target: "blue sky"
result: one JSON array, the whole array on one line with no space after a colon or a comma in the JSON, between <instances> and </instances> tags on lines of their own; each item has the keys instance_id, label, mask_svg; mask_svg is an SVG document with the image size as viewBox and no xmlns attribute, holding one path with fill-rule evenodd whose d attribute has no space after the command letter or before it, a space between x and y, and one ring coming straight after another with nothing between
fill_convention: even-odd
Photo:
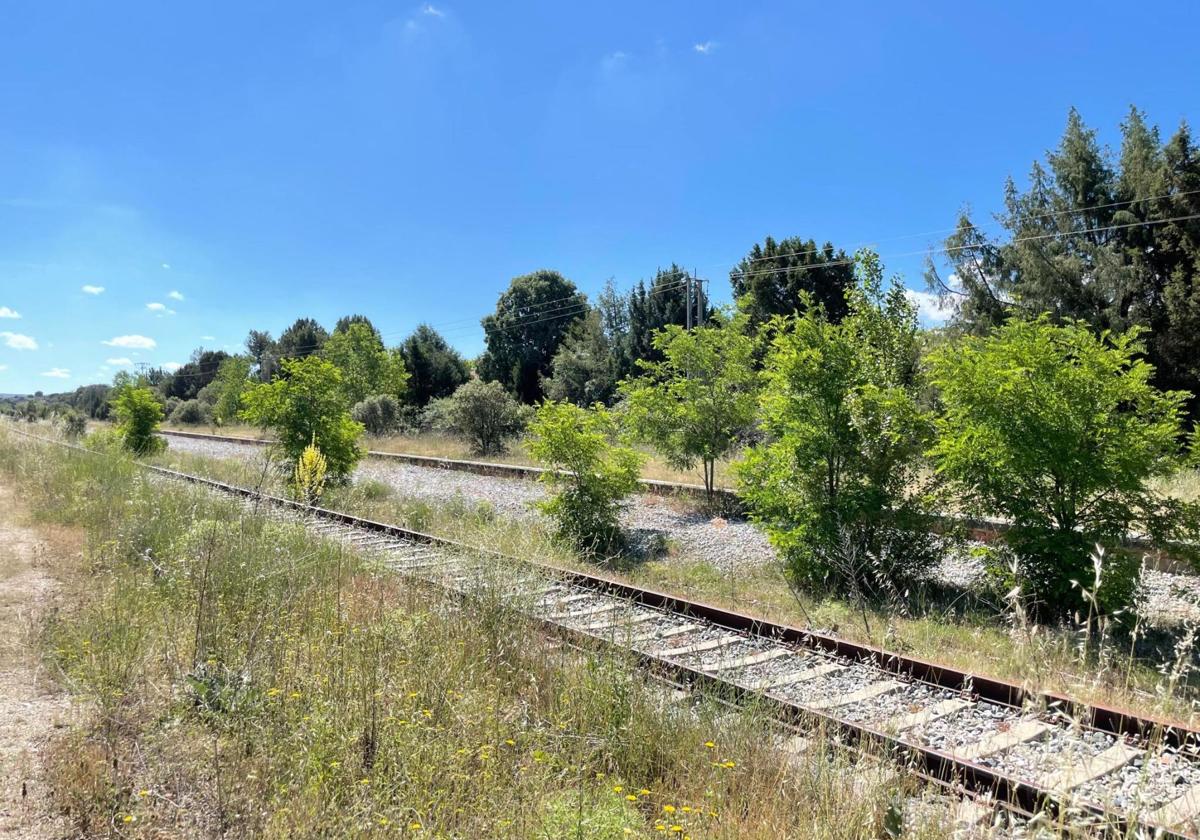
<instances>
[{"instance_id":1,"label":"blue sky","mask_svg":"<svg viewBox=\"0 0 1200 840\"><path fill-rule=\"evenodd\" d=\"M331 323L350 311L367 313L392 342L426 320L470 356L483 347L478 321L514 274L555 267L592 294L611 276L623 287L675 260L711 279L714 297L728 297L728 269L764 235L827 238L846 248L872 243L911 287L920 288L921 251L937 242L965 203L982 215L997 209L1005 176L1022 177L1060 134L1071 104L1111 143L1131 102L1168 133L1184 118L1200 129L1200 7L1195 3L657 3L283 2L181 4L48 2L6 4L0 29L0 392L55 391L109 378L124 362L183 363L196 346L238 348L250 327L279 331L300 314Z\"/></svg>"}]
</instances>

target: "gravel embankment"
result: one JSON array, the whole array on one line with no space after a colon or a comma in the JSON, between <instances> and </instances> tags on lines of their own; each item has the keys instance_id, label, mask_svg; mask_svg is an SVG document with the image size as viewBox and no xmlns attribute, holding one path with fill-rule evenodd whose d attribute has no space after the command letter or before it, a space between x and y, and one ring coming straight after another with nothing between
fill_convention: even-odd
<instances>
[{"instance_id":1,"label":"gravel embankment","mask_svg":"<svg viewBox=\"0 0 1200 840\"><path fill-rule=\"evenodd\" d=\"M644 543L660 538L669 539L688 560L704 560L725 573L773 562L777 558L765 535L746 521L710 518L661 496L639 495L634 497L622 515L622 524ZM538 482L417 466L378 459L364 459L355 473L355 479L371 479L386 483L402 496L437 502L460 501L489 503L500 516L535 518L542 516L530 504L546 495ZM1153 616L1156 623L1177 624L1186 621L1200 622L1200 577L1146 569L1139 595L1145 614ZM984 573L982 561L965 550L946 557L933 575L945 584L965 589L979 582ZM258 453L263 448L247 444L170 436L171 449L216 458L246 458L248 450Z\"/></svg>"}]
</instances>

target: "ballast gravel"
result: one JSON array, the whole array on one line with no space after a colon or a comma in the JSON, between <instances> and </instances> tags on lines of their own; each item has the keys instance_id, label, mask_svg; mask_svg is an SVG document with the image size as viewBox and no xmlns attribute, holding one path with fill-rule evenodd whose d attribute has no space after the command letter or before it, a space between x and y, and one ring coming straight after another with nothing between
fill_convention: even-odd
<instances>
[{"instance_id":1,"label":"ballast gravel","mask_svg":"<svg viewBox=\"0 0 1200 840\"><path fill-rule=\"evenodd\" d=\"M711 518L664 497L644 494L635 496L620 516L623 526L633 534L634 543L648 546L669 540L681 560L706 562L724 574L733 574L775 562L778 558L765 535L746 520ZM354 478L384 482L401 496L438 503L489 504L500 516L533 519L543 516L530 505L546 495L536 481L474 474L367 458L360 463ZM1145 615L1155 623L1176 624L1186 621L1200 622L1200 577L1145 569L1138 597ZM969 548L947 553L931 576L946 585L966 590L979 585L985 573L983 563ZM172 450L221 459L247 459L247 450L262 451L260 446L224 441L169 436Z\"/></svg>"}]
</instances>

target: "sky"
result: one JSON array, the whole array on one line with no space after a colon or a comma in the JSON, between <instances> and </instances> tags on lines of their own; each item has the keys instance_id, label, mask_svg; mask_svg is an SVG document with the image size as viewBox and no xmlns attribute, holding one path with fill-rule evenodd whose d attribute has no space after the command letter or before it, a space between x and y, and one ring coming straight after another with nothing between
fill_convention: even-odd
<instances>
[{"instance_id":1,"label":"sky","mask_svg":"<svg viewBox=\"0 0 1200 840\"><path fill-rule=\"evenodd\" d=\"M252 327L279 333L298 316L313 316L329 327L341 314L366 313L392 344L425 321L470 357L484 347L479 322L512 277L541 268L558 269L592 296L611 278L623 288L676 261L709 280L714 300L729 299L728 270L765 235L812 237L848 249L871 245L922 301L927 324L941 314L920 294L923 253L940 242L964 205L982 222L999 209L1006 177L1022 181L1032 162L1057 143L1071 105L1112 145L1132 103L1168 135L1184 118L1200 129L1200 3L999 3L633 2L581 3L407 2L45 2L0 8L0 392L64 391L138 364L179 365L199 346L236 351Z\"/></svg>"}]
</instances>

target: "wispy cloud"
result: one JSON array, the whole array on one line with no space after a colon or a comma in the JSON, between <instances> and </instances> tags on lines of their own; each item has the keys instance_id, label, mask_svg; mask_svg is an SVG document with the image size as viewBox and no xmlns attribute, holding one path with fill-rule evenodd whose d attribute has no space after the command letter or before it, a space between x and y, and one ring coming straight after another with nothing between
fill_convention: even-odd
<instances>
[{"instance_id":1,"label":"wispy cloud","mask_svg":"<svg viewBox=\"0 0 1200 840\"><path fill-rule=\"evenodd\" d=\"M132 359L125 357L106 358L106 364L116 366L128 366L133 364Z\"/></svg>"},{"instance_id":2,"label":"wispy cloud","mask_svg":"<svg viewBox=\"0 0 1200 840\"><path fill-rule=\"evenodd\" d=\"M6 364L0 364L0 371L4 371L8 369L8 365Z\"/></svg>"},{"instance_id":3,"label":"wispy cloud","mask_svg":"<svg viewBox=\"0 0 1200 840\"><path fill-rule=\"evenodd\" d=\"M5 306L0 306L0 319L20 319L21 317L17 311Z\"/></svg>"},{"instance_id":4,"label":"wispy cloud","mask_svg":"<svg viewBox=\"0 0 1200 840\"><path fill-rule=\"evenodd\" d=\"M7 347L18 350L38 350L38 345L36 340L29 336L23 334L6 331L0 332L0 336Z\"/></svg>"},{"instance_id":5,"label":"wispy cloud","mask_svg":"<svg viewBox=\"0 0 1200 840\"><path fill-rule=\"evenodd\" d=\"M164 270L169 270L171 269L171 265L165 262L161 264L161 266Z\"/></svg>"},{"instance_id":6,"label":"wispy cloud","mask_svg":"<svg viewBox=\"0 0 1200 840\"><path fill-rule=\"evenodd\" d=\"M693 50L698 53L705 55L710 54L717 46L717 41L709 40L704 42L693 44Z\"/></svg>"},{"instance_id":7,"label":"wispy cloud","mask_svg":"<svg viewBox=\"0 0 1200 840\"><path fill-rule=\"evenodd\" d=\"M215 341L217 337L210 335L204 335L199 338L205 341Z\"/></svg>"},{"instance_id":8,"label":"wispy cloud","mask_svg":"<svg viewBox=\"0 0 1200 840\"><path fill-rule=\"evenodd\" d=\"M164 369L170 372L175 372L181 368L183 364L176 362L168 362L160 366Z\"/></svg>"},{"instance_id":9,"label":"wispy cloud","mask_svg":"<svg viewBox=\"0 0 1200 840\"><path fill-rule=\"evenodd\" d=\"M83 285L81 289L84 293L92 295L99 295L105 291L105 287L97 285Z\"/></svg>"},{"instance_id":10,"label":"wispy cloud","mask_svg":"<svg viewBox=\"0 0 1200 840\"><path fill-rule=\"evenodd\" d=\"M423 15L441 18L445 16L445 12L429 3L425 3L422 8L421 11Z\"/></svg>"},{"instance_id":11,"label":"wispy cloud","mask_svg":"<svg viewBox=\"0 0 1200 840\"><path fill-rule=\"evenodd\" d=\"M62 379L70 378L70 373L69 369L54 367L47 371L42 371L41 376Z\"/></svg>"},{"instance_id":12,"label":"wispy cloud","mask_svg":"<svg viewBox=\"0 0 1200 840\"><path fill-rule=\"evenodd\" d=\"M175 311L167 307L166 305L159 302L146 303L146 309L159 315L171 315L175 314Z\"/></svg>"},{"instance_id":13,"label":"wispy cloud","mask_svg":"<svg viewBox=\"0 0 1200 840\"><path fill-rule=\"evenodd\" d=\"M185 300L185 296L180 292L176 290L173 290L168 293L167 297L174 300L179 301Z\"/></svg>"},{"instance_id":14,"label":"wispy cloud","mask_svg":"<svg viewBox=\"0 0 1200 840\"><path fill-rule=\"evenodd\" d=\"M129 349L152 349L157 346L156 341L148 337L140 335L134 334L118 336L102 342L104 345Z\"/></svg>"}]
</instances>

